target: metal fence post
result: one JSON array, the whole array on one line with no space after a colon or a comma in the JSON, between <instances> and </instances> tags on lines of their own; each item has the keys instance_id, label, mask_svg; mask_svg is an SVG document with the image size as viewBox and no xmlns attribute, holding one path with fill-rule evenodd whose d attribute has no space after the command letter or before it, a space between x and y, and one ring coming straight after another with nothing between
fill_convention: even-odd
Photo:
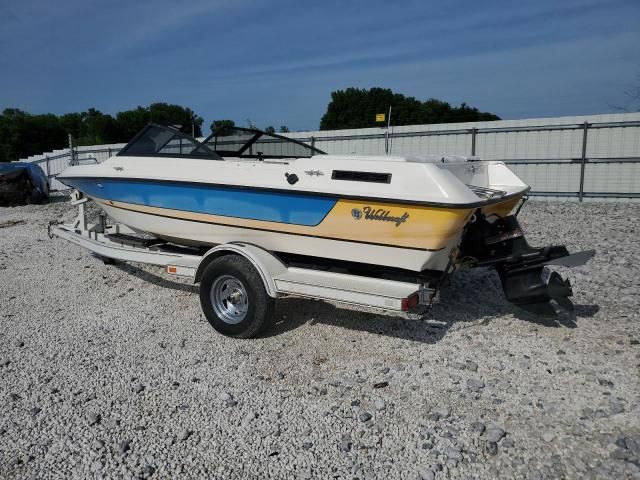
<instances>
[{"instance_id":1,"label":"metal fence post","mask_svg":"<svg viewBox=\"0 0 640 480\"><path fill-rule=\"evenodd\" d=\"M74 155L73 140L72 136L70 133L68 136L69 145L70 159L70 164L73 165L74 165L75 161Z\"/></svg>"},{"instance_id":2,"label":"metal fence post","mask_svg":"<svg viewBox=\"0 0 640 480\"><path fill-rule=\"evenodd\" d=\"M315 137L313 136L311 136L311 147L314 148L315 148Z\"/></svg>"},{"instance_id":3,"label":"metal fence post","mask_svg":"<svg viewBox=\"0 0 640 480\"><path fill-rule=\"evenodd\" d=\"M108 147L108 158L112 157L111 156L111 149L112 148Z\"/></svg>"},{"instance_id":4,"label":"metal fence post","mask_svg":"<svg viewBox=\"0 0 640 480\"><path fill-rule=\"evenodd\" d=\"M583 202L584 188L584 181L587 153L587 139L589 124L588 122L584 122L583 127L583 137L581 157L581 169L580 174L579 193L578 191L579 198L579 202Z\"/></svg>"},{"instance_id":5,"label":"metal fence post","mask_svg":"<svg viewBox=\"0 0 640 480\"><path fill-rule=\"evenodd\" d=\"M47 183L47 187L49 191L51 186L50 177L50 161L48 155L45 154L46 163L45 161L46 167Z\"/></svg>"},{"instance_id":6,"label":"metal fence post","mask_svg":"<svg viewBox=\"0 0 640 480\"><path fill-rule=\"evenodd\" d=\"M472 134L471 141L472 141L471 148L471 156L475 156L476 154L476 138L477 130L475 127L471 129L471 136Z\"/></svg>"}]
</instances>

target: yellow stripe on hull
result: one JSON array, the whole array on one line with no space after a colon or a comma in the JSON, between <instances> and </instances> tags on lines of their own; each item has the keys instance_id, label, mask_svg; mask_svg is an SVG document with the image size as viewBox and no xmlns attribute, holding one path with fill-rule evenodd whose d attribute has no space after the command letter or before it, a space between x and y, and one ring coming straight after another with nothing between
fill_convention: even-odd
<instances>
[{"instance_id":1,"label":"yellow stripe on hull","mask_svg":"<svg viewBox=\"0 0 640 480\"><path fill-rule=\"evenodd\" d=\"M101 199L96 199L102 203L127 210L179 219L256 229L342 240L434 251L444 248L462 232L474 209L461 209L375 202L340 199L317 226L308 226L199 213L148 206ZM508 214L518 199L503 202L487 207L485 213Z\"/></svg>"},{"instance_id":2,"label":"yellow stripe on hull","mask_svg":"<svg viewBox=\"0 0 640 480\"><path fill-rule=\"evenodd\" d=\"M497 215L499 217L504 217L509 215L510 213L520 200L523 196L519 196L508 200L483 207L482 210L485 216Z\"/></svg>"},{"instance_id":3,"label":"yellow stripe on hull","mask_svg":"<svg viewBox=\"0 0 640 480\"><path fill-rule=\"evenodd\" d=\"M377 243L432 250L438 250L445 247L453 238L459 235L472 213L472 209L453 209L372 202L366 203L356 200L348 200L340 199L326 217L314 230L336 237L357 241L373 241Z\"/></svg>"}]
</instances>

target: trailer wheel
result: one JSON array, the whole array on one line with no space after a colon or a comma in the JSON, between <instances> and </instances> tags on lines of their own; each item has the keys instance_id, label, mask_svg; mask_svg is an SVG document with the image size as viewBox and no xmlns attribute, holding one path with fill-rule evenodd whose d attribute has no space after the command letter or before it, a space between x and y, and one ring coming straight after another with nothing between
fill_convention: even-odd
<instances>
[{"instance_id":1,"label":"trailer wheel","mask_svg":"<svg viewBox=\"0 0 640 480\"><path fill-rule=\"evenodd\" d=\"M212 261L205 269L202 275L199 292L202 309L207 319L216 331L222 334L237 338L250 338L257 335L268 326L271 319L273 300L267 293L262 279L258 272L248 260L238 255L226 255Z\"/></svg>"}]
</instances>

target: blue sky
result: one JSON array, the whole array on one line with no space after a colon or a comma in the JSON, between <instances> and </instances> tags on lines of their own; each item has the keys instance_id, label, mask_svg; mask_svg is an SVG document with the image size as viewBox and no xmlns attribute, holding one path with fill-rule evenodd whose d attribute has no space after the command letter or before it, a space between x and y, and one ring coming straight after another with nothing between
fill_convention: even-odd
<instances>
[{"instance_id":1,"label":"blue sky","mask_svg":"<svg viewBox=\"0 0 640 480\"><path fill-rule=\"evenodd\" d=\"M508 119L612 112L611 104L626 104L624 92L640 81L640 0L444 1L281 1L225 0L119 1L69 0L59 1L0 0L0 109L13 106L34 113L81 111L92 107L111 113L158 101L187 105L209 121L228 117L243 125L248 118L260 126L285 124L294 130L316 129L333 90L351 86L364 87L380 86L424 100L430 96L456 104L464 102Z\"/></svg>"}]
</instances>

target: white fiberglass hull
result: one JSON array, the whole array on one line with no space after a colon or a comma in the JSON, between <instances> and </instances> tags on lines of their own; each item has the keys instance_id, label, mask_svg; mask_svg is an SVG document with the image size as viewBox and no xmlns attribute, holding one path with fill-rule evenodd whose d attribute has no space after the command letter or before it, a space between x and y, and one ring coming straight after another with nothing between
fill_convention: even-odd
<instances>
[{"instance_id":1,"label":"white fiberglass hull","mask_svg":"<svg viewBox=\"0 0 640 480\"><path fill-rule=\"evenodd\" d=\"M331 258L339 260L399 268L414 271L433 270L442 271L446 267L450 250L459 240L459 236L452 239L451 244L436 251L388 246L351 241L345 241L322 238L223 225L218 225L164 217L117 208L102 202L98 202L108 215L115 220L139 231L149 233L161 238L181 244L190 245L213 245L234 242L246 242L274 252L282 252L320 258Z\"/></svg>"},{"instance_id":2,"label":"white fiberglass hull","mask_svg":"<svg viewBox=\"0 0 640 480\"><path fill-rule=\"evenodd\" d=\"M352 157L324 156L263 161L256 159L205 160L201 159L118 155L101 164L73 166L62 172L60 180L99 202L112 218L134 229L187 245L213 245L234 242L249 242L271 251L405 269L416 272L445 269L452 249L458 244L465 227L479 208L487 215L506 215L528 189L504 164L497 162L468 162L439 159L417 159L394 157Z\"/></svg>"}]
</instances>

